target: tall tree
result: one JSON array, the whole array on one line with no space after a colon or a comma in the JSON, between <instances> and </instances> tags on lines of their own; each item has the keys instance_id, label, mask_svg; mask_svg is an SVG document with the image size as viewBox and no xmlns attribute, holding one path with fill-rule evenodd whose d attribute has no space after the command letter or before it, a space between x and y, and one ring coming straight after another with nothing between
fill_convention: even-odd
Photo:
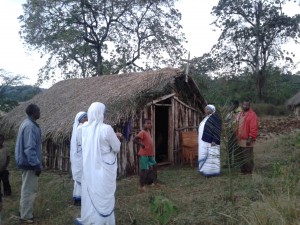
<instances>
[{"instance_id":1,"label":"tall tree","mask_svg":"<svg viewBox=\"0 0 300 225\"><path fill-rule=\"evenodd\" d=\"M281 50L281 45L293 39L298 44L300 29L300 15L289 16L284 13L282 7L291 0L219 0L218 5L213 8L212 13L216 18L214 24L223 30L217 43L212 50L216 57L223 59L226 65L230 65L230 69L239 72L243 72L250 69L251 73L256 84L258 100L263 101L264 93L264 88L267 77L267 69L270 64L282 59L292 61L291 57L294 53L285 52Z\"/></svg>"},{"instance_id":2,"label":"tall tree","mask_svg":"<svg viewBox=\"0 0 300 225\"><path fill-rule=\"evenodd\" d=\"M64 78L96 76L130 70L145 70L163 65L174 65L176 61L185 51L182 44L185 40L184 34L180 32L181 26L179 22L182 16L174 7L175 0L162 1L154 0L71 0L28 0L23 6L24 14L18 18L22 23L20 34L27 46L49 56L47 63L40 71L40 81L53 77L57 68L64 74Z\"/></svg>"},{"instance_id":3,"label":"tall tree","mask_svg":"<svg viewBox=\"0 0 300 225\"><path fill-rule=\"evenodd\" d=\"M6 111L6 112L10 110L18 105L18 102L14 101L15 100L8 99L5 97L5 93L7 90L8 89L13 86L17 86L23 84L24 79L26 79L28 78L22 75L15 75L1 68L0 69L0 110L2 111Z\"/></svg>"},{"instance_id":4,"label":"tall tree","mask_svg":"<svg viewBox=\"0 0 300 225\"><path fill-rule=\"evenodd\" d=\"M22 85L25 78L26 79L28 78L22 75L15 75L10 72L7 71L1 68L0 69L0 97L3 98L3 94L5 91L5 89L11 86L15 86Z\"/></svg>"}]
</instances>

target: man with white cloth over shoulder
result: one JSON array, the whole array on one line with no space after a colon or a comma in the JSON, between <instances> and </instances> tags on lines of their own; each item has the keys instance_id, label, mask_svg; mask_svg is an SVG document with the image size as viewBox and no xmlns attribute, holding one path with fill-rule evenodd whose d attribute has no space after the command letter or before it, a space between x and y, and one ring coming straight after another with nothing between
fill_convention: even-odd
<instances>
[{"instance_id":1,"label":"man with white cloth over shoulder","mask_svg":"<svg viewBox=\"0 0 300 225\"><path fill-rule=\"evenodd\" d=\"M215 105L207 105L205 108L205 113L206 117L202 120L199 126L198 135L198 152L199 172L206 177L218 176L220 173L220 147L221 125L221 121L219 117L216 112Z\"/></svg>"},{"instance_id":2,"label":"man with white cloth over shoulder","mask_svg":"<svg viewBox=\"0 0 300 225\"><path fill-rule=\"evenodd\" d=\"M81 218L77 218L75 221L76 224L85 225L115 225L115 217L114 212L116 183L117 169L117 159L116 155L120 150L120 142L112 127L109 125L103 123L105 110L105 105L99 102L93 102L88 110L88 124L82 127L82 148L83 164L82 187Z\"/></svg>"}]
</instances>

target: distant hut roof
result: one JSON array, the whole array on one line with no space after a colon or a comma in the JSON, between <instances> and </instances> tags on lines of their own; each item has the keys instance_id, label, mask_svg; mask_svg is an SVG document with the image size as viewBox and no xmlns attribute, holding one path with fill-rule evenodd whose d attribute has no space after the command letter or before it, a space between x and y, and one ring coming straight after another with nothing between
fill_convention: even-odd
<instances>
[{"instance_id":1,"label":"distant hut roof","mask_svg":"<svg viewBox=\"0 0 300 225\"><path fill-rule=\"evenodd\" d=\"M300 104L300 92L298 92L298 93L289 99L286 104L290 107L297 106L299 106Z\"/></svg>"},{"instance_id":2,"label":"distant hut roof","mask_svg":"<svg viewBox=\"0 0 300 225\"><path fill-rule=\"evenodd\" d=\"M57 83L47 90L37 95L30 100L21 104L10 112L1 120L0 125L2 131L12 131L16 132L21 122L26 118L25 109L29 103L33 103L38 105L41 110L41 118L37 121L40 125L43 133L44 138L50 136L55 140L63 138L70 135L75 115L80 111L87 111L91 103L96 102L103 102L109 110L105 121L113 125L118 122L120 118L126 118L130 115L134 115L136 111L141 109L146 103L150 102L160 96L175 92L171 84L180 85L178 79L184 80L184 74L182 70L176 69L166 68L161 70L137 73L132 73L116 75L105 75L97 77L64 80ZM191 96L186 96L189 101L194 101L200 110L205 103L203 98L193 80L189 76L189 82L186 84L185 91L180 90L179 92L188 92Z\"/></svg>"}]
</instances>

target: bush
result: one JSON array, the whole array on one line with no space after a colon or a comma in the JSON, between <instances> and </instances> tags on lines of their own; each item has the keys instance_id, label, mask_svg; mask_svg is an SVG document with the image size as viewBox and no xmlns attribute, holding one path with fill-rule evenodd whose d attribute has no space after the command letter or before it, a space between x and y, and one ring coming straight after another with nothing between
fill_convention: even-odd
<instances>
[{"instance_id":1,"label":"bush","mask_svg":"<svg viewBox=\"0 0 300 225\"><path fill-rule=\"evenodd\" d=\"M254 104L252 105L252 109L256 112L258 116L268 116L266 115L275 116L285 116L290 114L290 113L288 109L285 105L278 105L278 106L270 104L265 104L261 103L263 104Z\"/></svg>"}]
</instances>

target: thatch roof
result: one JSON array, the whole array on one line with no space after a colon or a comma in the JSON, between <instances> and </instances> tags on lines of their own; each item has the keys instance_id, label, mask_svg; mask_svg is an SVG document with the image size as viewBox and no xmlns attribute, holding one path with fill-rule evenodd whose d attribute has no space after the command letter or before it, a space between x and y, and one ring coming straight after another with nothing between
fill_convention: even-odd
<instances>
[{"instance_id":1,"label":"thatch roof","mask_svg":"<svg viewBox=\"0 0 300 225\"><path fill-rule=\"evenodd\" d=\"M97 101L105 104L109 111L105 121L112 125L116 124L122 118L128 118L128 116L133 115L147 103L159 97L170 93L187 92L187 98L191 100L191 93L193 96L194 105L199 105L198 109L203 108L204 100L193 80L189 77L189 83L180 82L180 80L184 81L184 72L178 69L165 68L160 70L147 72L123 74L119 75L107 75L96 77L77 79L71 79L58 82L49 89L37 95L32 99L23 103L7 114L0 122L0 129L7 132L8 130L16 132L21 122L26 118L25 109L29 103L33 103L38 105L41 110L41 118L37 121L41 127L44 139L50 136L54 139L70 137L73 121L78 111L87 111L90 104ZM188 86L182 87L187 90L173 90L181 84Z\"/></svg>"},{"instance_id":2,"label":"thatch roof","mask_svg":"<svg viewBox=\"0 0 300 225\"><path fill-rule=\"evenodd\" d=\"M299 106L300 104L300 92L298 92L298 93L289 99L286 104L290 107L292 107Z\"/></svg>"}]
</instances>

